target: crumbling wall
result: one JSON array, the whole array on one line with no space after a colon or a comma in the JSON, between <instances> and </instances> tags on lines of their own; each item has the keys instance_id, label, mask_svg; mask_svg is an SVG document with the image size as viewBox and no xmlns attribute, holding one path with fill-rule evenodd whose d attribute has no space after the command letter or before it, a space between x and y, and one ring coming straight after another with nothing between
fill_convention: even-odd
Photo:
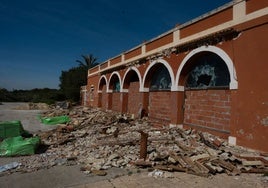
<instances>
[{"instance_id":1,"label":"crumbling wall","mask_svg":"<svg viewBox=\"0 0 268 188\"><path fill-rule=\"evenodd\" d=\"M173 32L173 37L181 37L177 40L184 39L190 43L183 45L178 44L180 48L167 49L171 54L166 55L158 49L159 54L146 54L147 47L149 46L155 49L164 42L168 42L167 38L159 38L154 42L142 44L142 54L145 58L132 57L134 61L128 62L121 62L120 66L114 66L109 70L108 64L100 66L98 74L93 74L89 79L88 86L93 85L98 86L100 73L109 79L114 70L118 72L121 80L123 80L125 68L134 63L139 72L142 79L147 79L144 75L152 62L162 58L166 60L169 65L173 68L174 77L178 78L178 85L168 85L166 88L166 80L162 80L160 88L154 82L150 88L151 75L155 74L155 69L149 74L148 80L145 80L142 93L135 93L136 89L126 87L123 89L129 89L129 93L110 93L106 94L102 89L101 102L104 109L110 109L121 112L126 112L135 113L141 100L143 106L149 114L149 118L153 120L160 120L161 125L167 125L170 123L179 125L184 124L195 124L222 131L228 134L236 139L236 144L245 146L264 151L268 151L267 139L268 131L267 121L268 115L268 65L267 61L268 57L267 48L268 44L267 35L268 31L267 18L267 14L258 18L257 14L263 14L264 9L250 15L244 23L240 22L243 15L233 15L237 10L226 9L219 14L210 16L205 19L182 28ZM181 67L179 63L184 63L185 58L194 51L202 49L202 52L207 52L205 48L214 46L208 49L208 51L219 55L228 67L228 74L231 74L225 78L231 78L230 83L226 84L220 84L221 90L186 91L186 99L183 98L184 89L200 89L199 85L213 86L216 89L214 82L208 82L218 79L214 76L213 67L199 67L199 71L204 72L204 74L197 74L198 78L194 78L198 84L193 87L188 87L184 84L188 77L184 73L184 69L187 73L191 70L187 63L183 65L183 71L179 72ZM199 27L201 23L205 23L215 20L220 24L224 22L220 18L227 15L225 22L233 19L232 23L237 24L222 28L224 34L226 29L233 29L238 35L231 40L215 33L208 32L209 37L201 38L195 40L191 42L186 38L196 37L197 32L202 31L206 25ZM252 0L246 2L246 13L250 13L257 10L268 3L264 0ZM216 26L214 22L210 22L209 28ZM119 92L119 88L109 87L109 90L115 89ZM198 97L194 104L192 97ZM211 89L208 86L201 89ZM185 107L185 113L183 114L183 107ZM243 7L243 1L239 6ZM219 68L222 74L222 68ZM208 43L204 43L206 39ZM217 48L222 50L214 50ZM182 105L185 101L185 106ZM170 34L168 38L170 41ZM124 100L126 97L128 101ZM125 108L127 104L127 111Z\"/></svg>"}]
</instances>

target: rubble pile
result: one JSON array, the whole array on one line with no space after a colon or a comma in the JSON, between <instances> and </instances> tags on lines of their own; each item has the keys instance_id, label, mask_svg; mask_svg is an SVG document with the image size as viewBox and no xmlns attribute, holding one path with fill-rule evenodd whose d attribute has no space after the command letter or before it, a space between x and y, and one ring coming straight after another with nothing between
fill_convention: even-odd
<instances>
[{"instance_id":1,"label":"rubble pile","mask_svg":"<svg viewBox=\"0 0 268 188\"><path fill-rule=\"evenodd\" d=\"M85 173L96 173L100 175L106 175L105 170L114 167L121 168L130 167L136 167L162 170L171 172L176 171L184 172L206 177L212 174L223 173L230 175L237 175L241 173L268 173L268 166L267 155L236 146L229 146L226 141L210 134L206 133L202 133L195 130L184 130L176 127L172 128L166 127L156 128L150 125L146 118L140 119L133 119L129 116L113 112L105 112L95 108L73 107L70 109L54 109L48 111L41 116L50 117L64 115L68 115L72 120L66 124L59 125L56 130L39 133L43 146L47 146L47 150L42 153L22 158L19 162L21 165L17 168L10 171L29 172L51 167L57 165L72 165L81 164L81 170ZM146 139L140 139L145 135Z\"/></svg>"}]
</instances>

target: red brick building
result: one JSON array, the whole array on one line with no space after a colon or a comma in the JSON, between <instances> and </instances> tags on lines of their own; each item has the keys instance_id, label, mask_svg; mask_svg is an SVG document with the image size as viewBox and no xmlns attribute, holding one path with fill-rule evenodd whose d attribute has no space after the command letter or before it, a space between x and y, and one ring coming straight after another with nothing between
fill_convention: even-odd
<instances>
[{"instance_id":1,"label":"red brick building","mask_svg":"<svg viewBox=\"0 0 268 188\"><path fill-rule=\"evenodd\" d=\"M144 112L156 125L167 126L179 126L185 128L193 128L205 131L228 138L229 143L241 145L268 152L268 53L267 49L268 43L268 0L236 0L175 28L155 38L106 61L88 71L88 85L81 91L83 104L135 115L136 117Z\"/></svg>"}]
</instances>

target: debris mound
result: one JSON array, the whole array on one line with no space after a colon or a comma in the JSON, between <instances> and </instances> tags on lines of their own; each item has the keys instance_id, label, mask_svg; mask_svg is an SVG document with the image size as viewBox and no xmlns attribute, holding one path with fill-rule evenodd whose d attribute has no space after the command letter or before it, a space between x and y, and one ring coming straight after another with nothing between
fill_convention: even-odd
<instances>
[{"instance_id":1,"label":"debris mound","mask_svg":"<svg viewBox=\"0 0 268 188\"><path fill-rule=\"evenodd\" d=\"M267 154L254 151L238 146L229 146L225 140L207 133L203 133L192 129L186 130L177 127L171 128L164 126L159 128L152 126L146 117L141 119L134 119L130 116L110 111L102 111L101 109L76 106L67 109L59 108L54 108L45 112L42 116L47 117L61 116L65 115L70 117L70 121L65 124L61 124L54 130L38 133L42 144L46 149L44 152L23 158L18 161L19 167L4 172L2 173L25 172L31 172L36 170L49 168L58 165L81 165L81 170L85 173L93 173L99 175L106 175L105 170L113 167L122 168L148 168L151 170L159 170L172 172L176 171L183 172L205 177L219 173L225 173L229 175L238 175L241 173L268 173L268 165Z\"/></svg>"}]
</instances>

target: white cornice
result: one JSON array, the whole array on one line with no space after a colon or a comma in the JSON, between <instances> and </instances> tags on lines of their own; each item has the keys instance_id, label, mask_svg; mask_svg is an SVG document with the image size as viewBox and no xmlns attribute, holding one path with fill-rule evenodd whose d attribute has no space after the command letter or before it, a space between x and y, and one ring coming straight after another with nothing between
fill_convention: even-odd
<instances>
[{"instance_id":1,"label":"white cornice","mask_svg":"<svg viewBox=\"0 0 268 188\"><path fill-rule=\"evenodd\" d=\"M146 52L143 51L143 53L137 56L133 57L129 59L105 68L103 69L90 74L88 74L88 77L97 75L98 74L105 71L121 66L123 66L128 63L142 59L155 54L167 49L178 46L180 45L196 39L201 38L210 34L218 32L223 30L249 21L268 14L268 7L267 7L251 13L244 16L237 16L232 20L216 26L202 31L189 36L182 39L177 40L173 40L173 42L162 46L153 50ZM154 39L149 42L151 42L169 34L173 31L173 35L179 35L179 31L177 31L178 29L177 28L165 33ZM137 49L138 47L142 47L142 49L145 49L146 44L142 43L144 44L139 45L139 46L132 49ZM243 3L243 1L235 1L230 5L237 5L237 3ZM191 23L186 23L179 27L180 29L184 27L188 24L188 25ZM201 20L201 17L204 18L207 16L200 17L196 20ZM229 6L224 7L228 9ZM191 24L195 23L194 22L193 20ZM120 55L124 55L126 53L124 53ZM220 9L218 10L222 10L224 9ZM216 11L216 13L218 12L220 11Z\"/></svg>"}]
</instances>

